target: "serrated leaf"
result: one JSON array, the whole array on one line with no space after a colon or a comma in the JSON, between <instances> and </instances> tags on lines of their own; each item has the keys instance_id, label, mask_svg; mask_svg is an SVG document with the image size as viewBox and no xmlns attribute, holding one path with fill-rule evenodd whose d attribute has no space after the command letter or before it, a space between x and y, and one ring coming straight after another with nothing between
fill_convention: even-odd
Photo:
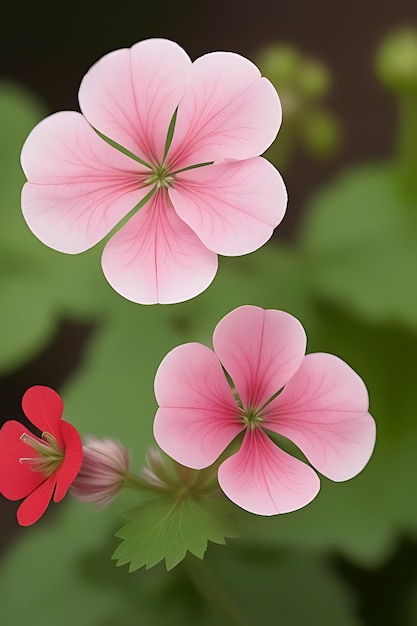
<instances>
[{"instance_id":1,"label":"serrated leaf","mask_svg":"<svg viewBox=\"0 0 417 626\"><path fill-rule=\"evenodd\" d=\"M72 626L74 622L83 626L136 626L142 624L149 626L196 624L203 626L218 626L230 623L222 614L223 608L218 600L220 594L224 602L236 607L244 616L243 623L247 626L275 623L278 615L284 626L297 626L308 623L323 626L355 626L353 598L328 561L319 555L298 549L279 551L269 548L265 551L253 550L244 541L234 542L225 547L212 546L203 561L191 556L171 572L167 572L163 565L129 574L126 568L117 568L110 558L114 545L114 510L94 511L89 507L70 500L60 505L55 516L30 529L22 529L19 539L3 558L0 574L2 623L9 625L33 623L49 626ZM197 565L201 570L196 572L193 566Z\"/></svg>"},{"instance_id":2,"label":"serrated leaf","mask_svg":"<svg viewBox=\"0 0 417 626\"><path fill-rule=\"evenodd\" d=\"M156 497L142 504L127 515L132 521L115 534L123 540L112 557L117 560L117 565L124 565L130 563L129 571L134 571L144 566L149 569L165 559L167 570L174 568L189 552L202 559L207 548L208 541L220 544L226 544L226 538L238 537L237 529L226 515L227 507L216 500L206 498L196 501L190 496L178 500L173 496Z\"/></svg>"}]
</instances>

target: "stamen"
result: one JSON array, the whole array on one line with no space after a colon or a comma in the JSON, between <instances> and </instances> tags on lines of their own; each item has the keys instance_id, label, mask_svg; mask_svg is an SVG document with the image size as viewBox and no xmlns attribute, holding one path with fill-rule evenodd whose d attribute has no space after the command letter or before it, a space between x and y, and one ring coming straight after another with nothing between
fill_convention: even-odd
<instances>
[{"instance_id":1,"label":"stamen","mask_svg":"<svg viewBox=\"0 0 417 626\"><path fill-rule=\"evenodd\" d=\"M53 446L53 442L48 442L45 437L43 436L48 433L42 433L42 438L47 442L44 443L36 437L33 436L27 433L23 433L20 437L21 441L28 445L41 455L48 455L52 447L58 447L55 439L50 435L55 442L55 446Z\"/></svg>"},{"instance_id":2,"label":"stamen","mask_svg":"<svg viewBox=\"0 0 417 626\"><path fill-rule=\"evenodd\" d=\"M251 407L245 409L241 409L241 416L243 424L253 430L266 420L262 416L258 410Z\"/></svg>"},{"instance_id":3,"label":"stamen","mask_svg":"<svg viewBox=\"0 0 417 626\"><path fill-rule=\"evenodd\" d=\"M145 179L145 184L150 185L155 185L159 189L163 187L167 188L171 187L174 181L175 177L171 174L169 174L167 166L160 166L155 168L153 174Z\"/></svg>"},{"instance_id":4,"label":"stamen","mask_svg":"<svg viewBox=\"0 0 417 626\"><path fill-rule=\"evenodd\" d=\"M54 436L46 432L42 434L42 438L46 443L28 433L23 433L19 439L32 448L39 455L34 457L23 457L19 458L19 463L28 464L31 470L35 472L41 472L47 478L54 473L64 459L64 453L60 448L57 441Z\"/></svg>"}]
</instances>

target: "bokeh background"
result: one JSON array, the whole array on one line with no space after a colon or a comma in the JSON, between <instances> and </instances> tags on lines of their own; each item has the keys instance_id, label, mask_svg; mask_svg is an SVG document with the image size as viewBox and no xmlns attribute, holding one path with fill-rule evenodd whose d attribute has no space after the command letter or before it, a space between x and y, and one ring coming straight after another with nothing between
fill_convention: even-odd
<instances>
[{"instance_id":1,"label":"bokeh background","mask_svg":"<svg viewBox=\"0 0 417 626\"><path fill-rule=\"evenodd\" d=\"M377 53L388 36L402 28L417 28L417 4L414 0L340 2L213 0L209 4L183 0L149 3L120 1L113 3L46 2L9 5L0 43L0 304L0 419L23 419L19 402L26 388L39 382L62 392L68 417L83 432L114 436L131 443L138 470L150 442L153 411L152 382L157 365L169 349L182 341L209 341L214 324L235 305L249 303L285 309L299 317L308 331L310 349L334 352L349 362L367 382L380 436L373 460L361 476L344 486L324 482L317 504L272 522L247 516L241 519L242 539L227 547L209 546L208 563L239 607L249 598L254 613L243 608L247 623L366 625L417 625L416 377L417 319L417 191L417 89L393 89L376 71ZM34 124L48 114L62 109L77 109L77 90L83 74L102 54L153 36L175 39L194 58L213 50L232 50L254 60L275 84L283 100L284 124L269 156L282 171L289 192L288 214L264 252L222 262L216 281L196 302L166 308L142 307L123 301L106 283L99 270L99 249L73 259L46 249L28 231L20 215L19 196L23 179L18 160L21 145ZM123 507L120 503L101 516L70 502L50 510L37 529L20 529L15 522L16 504L0 499L0 618L3 624L19 624L26 614L36 624L66 623L66 615L86 625L135 624L183 623L222 624L180 567L167 576L162 565L152 571L128 575L125 568L115 568L109 557L118 542L111 539ZM406 48L403 64L417 83L417 48ZM227 580L237 580L228 591Z\"/></svg>"}]
</instances>

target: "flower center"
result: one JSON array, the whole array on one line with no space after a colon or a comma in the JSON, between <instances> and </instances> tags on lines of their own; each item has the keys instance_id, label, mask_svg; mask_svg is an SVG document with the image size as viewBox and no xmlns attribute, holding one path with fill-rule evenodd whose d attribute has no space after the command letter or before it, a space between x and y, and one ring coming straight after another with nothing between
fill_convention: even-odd
<instances>
[{"instance_id":1,"label":"flower center","mask_svg":"<svg viewBox=\"0 0 417 626\"><path fill-rule=\"evenodd\" d=\"M64 453L59 446L57 440L50 433L44 432L41 436L42 440L24 432L19 439L32 448L38 454L34 457L27 457L19 458L19 463L27 463L32 471L37 472L41 472L46 479L53 474L58 468L64 459Z\"/></svg>"},{"instance_id":2,"label":"flower center","mask_svg":"<svg viewBox=\"0 0 417 626\"><path fill-rule=\"evenodd\" d=\"M259 410L251 407L246 408L241 408L241 419L244 425L252 430L253 430L263 422L265 421L261 415Z\"/></svg>"},{"instance_id":3,"label":"flower center","mask_svg":"<svg viewBox=\"0 0 417 626\"><path fill-rule=\"evenodd\" d=\"M166 188L171 187L174 181L174 176L169 173L168 167L164 166L157 166L153 171L153 173L147 178L145 182L146 184L155 185L157 189L165 187Z\"/></svg>"}]
</instances>

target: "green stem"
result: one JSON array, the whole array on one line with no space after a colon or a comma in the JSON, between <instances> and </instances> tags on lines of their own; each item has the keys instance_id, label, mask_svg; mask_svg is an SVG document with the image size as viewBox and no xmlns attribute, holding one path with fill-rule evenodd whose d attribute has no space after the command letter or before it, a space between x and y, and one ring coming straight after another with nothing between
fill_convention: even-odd
<instances>
[{"instance_id":1,"label":"green stem","mask_svg":"<svg viewBox=\"0 0 417 626\"><path fill-rule=\"evenodd\" d=\"M132 488L137 490L141 490L156 493L166 493L170 490L164 487L152 484L148 482L142 478L136 475L129 472L125 476L124 484L123 486L127 488Z\"/></svg>"},{"instance_id":2,"label":"green stem","mask_svg":"<svg viewBox=\"0 0 417 626\"><path fill-rule=\"evenodd\" d=\"M186 571L191 582L204 600L225 626L246 626L246 624L237 608L232 604L222 588L212 574L204 561L188 554L183 562Z\"/></svg>"},{"instance_id":3,"label":"green stem","mask_svg":"<svg viewBox=\"0 0 417 626\"><path fill-rule=\"evenodd\" d=\"M417 95L401 96L399 103L399 116L398 149L397 147L398 160L400 168L401 182L408 197L414 201L417 199Z\"/></svg>"}]
</instances>

